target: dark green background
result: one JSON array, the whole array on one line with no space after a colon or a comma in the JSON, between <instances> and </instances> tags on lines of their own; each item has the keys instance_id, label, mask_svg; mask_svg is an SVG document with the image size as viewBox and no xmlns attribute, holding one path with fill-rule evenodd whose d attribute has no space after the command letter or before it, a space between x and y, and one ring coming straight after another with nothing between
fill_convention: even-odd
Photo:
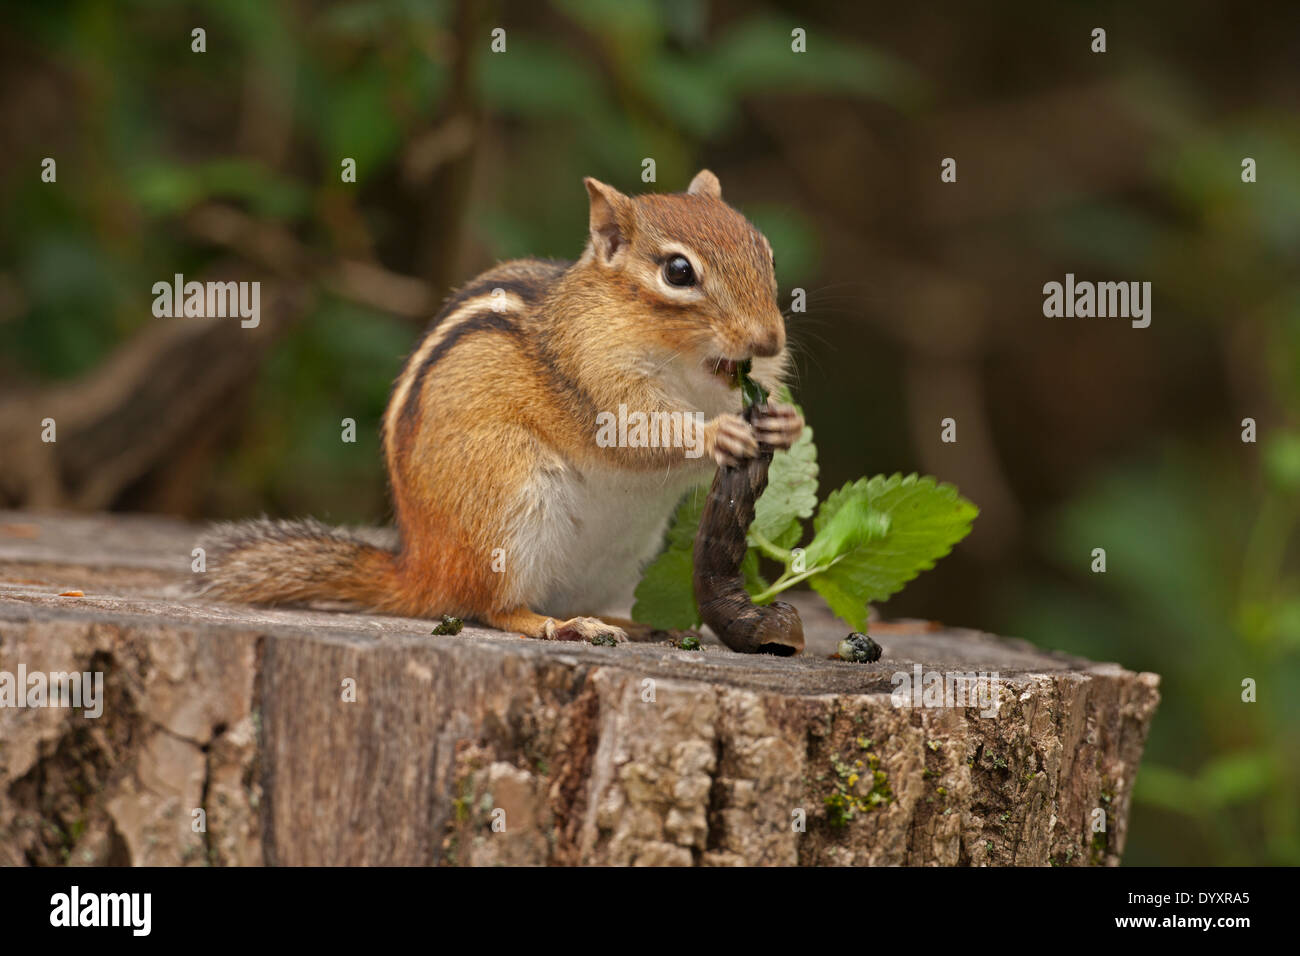
<instances>
[{"instance_id":1,"label":"dark green background","mask_svg":"<svg viewBox=\"0 0 1300 956\"><path fill-rule=\"evenodd\" d=\"M1163 699L1137 786L1126 863L1300 863L1300 668L1300 592L1296 532L1300 503L1300 31L1293 4L937 4L712 4L689 0L472 4L428 2L220 2L47 2L6 11L0 127L0 398L75 382L153 322L152 283L219 267L277 282L185 229L188 214L211 202L286 231L328 276L337 260L369 262L428 283L437 297L498 259L524 254L574 257L585 239L584 174L639 192L642 157L656 158L658 190L680 190L701 165L717 171L727 196L766 231L776 251L784 304L792 287L808 289L809 311L789 323L800 367L796 392L818 434L824 491L865 473L921 470L955 483L984 510L969 540L882 610L983 628L1161 674ZM187 460L183 481L164 460L113 500L112 507L208 517L310 513L331 521L380 522L389 516L376 432L389 387L423 322L336 297L316 279L316 293ZM1153 325L1140 331L1119 320L1045 319L1041 286L1069 272L1081 279L1152 281ZM939 418L958 419L958 443L939 443ZM38 182L42 157L58 158L58 184ZM341 157L357 159L359 183L339 183ZM340 418L358 420L358 443L339 442ZM940 184L939 161L957 158L958 183ZM1244 416L1259 420L1259 444L1239 440ZM492 27L507 28L507 53L488 52ZM1107 549L1107 574L1088 572L1092 548ZM1089 52L1094 26L1108 29L1108 53ZM790 30L807 29L808 53L790 53ZM189 52L192 27L207 29L207 53ZM1257 159L1259 182L1241 183L1242 157ZM1241 703L1242 679L1258 681L1258 703Z\"/></svg>"}]
</instances>

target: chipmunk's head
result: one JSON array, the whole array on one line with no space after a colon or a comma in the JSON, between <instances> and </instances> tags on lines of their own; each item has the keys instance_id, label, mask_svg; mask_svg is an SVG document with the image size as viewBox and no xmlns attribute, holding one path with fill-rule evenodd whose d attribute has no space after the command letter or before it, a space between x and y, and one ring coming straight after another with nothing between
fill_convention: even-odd
<instances>
[{"instance_id":1,"label":"chipmunk's head","mask_svg":"<svg viewBox=\"0 0 1300 956\"><path fill-rule=\"evenodd\" d=\"M777 302L773 252L766 238L741 214L722 200L719 179L707 169L695 175L686 193L629 196L591 178L584 180L590 199L590 241L582 262L610 282L620 301L623 322L634 323L642 340L693 364L705 375L730 383L737 364L755 358L757 371L769 364L779 375L786 343L784 320Z\"/></svg>"}]
</instances>

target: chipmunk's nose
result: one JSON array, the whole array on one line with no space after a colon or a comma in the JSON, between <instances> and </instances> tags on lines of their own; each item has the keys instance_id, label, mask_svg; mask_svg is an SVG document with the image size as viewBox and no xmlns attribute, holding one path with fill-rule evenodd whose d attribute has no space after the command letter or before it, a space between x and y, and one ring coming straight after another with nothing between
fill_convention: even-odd
<instances>
[{"instance_id":1,"label":"chipmunk's nose","mask_svg":"<svg viewBox=\"0 0 1300 956\"><path fill-rule=\"evenodd\" d=\"M774 325L769 325L763 333L752 340L750 348L751 354L756 357L772 357L780 354L785 344L785 334L783 323L779 321Z\"/></svg>"}]
</instances>

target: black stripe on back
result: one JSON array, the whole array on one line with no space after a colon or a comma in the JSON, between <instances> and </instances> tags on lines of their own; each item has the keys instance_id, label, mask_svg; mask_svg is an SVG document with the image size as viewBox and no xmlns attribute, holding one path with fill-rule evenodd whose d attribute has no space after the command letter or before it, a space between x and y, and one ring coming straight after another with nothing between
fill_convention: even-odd
<instances>
[{"instance_id":1,"label":"black stripe on back","mask_svg":"<svg viewBox=\"0 0 1300 956\"><path fill-rule=\"evenodd\" d=\"M404 427L413 424L419 411L423 378L450 351L463 336L476 332L493 331L516 334L520 331L508 314L494 312L489 309L467 317L450 330L421 363L412 378L399 419L399 424Z\"/></svg>"},{"instance_id":2,"label":"black stripe on back","mask_svg":"<svg viewBox=\"0 0 1300 956\"><path fill-rule=\"evenodd\" d=\"M435 332L444 320L462 306L465 302L478 296L489 295L497 288L520 297L526 305L532 306L546 290L552 280L567 268L569 263L547 260L520 260L535 261L553 269L553 274L543 277L528 275L511 278L501 278L479 277L455 293L443 303L402 365L402 373L393 383L389 397L390 402L403 378L411 358L419 352L427 336ZM420 383L425 369L420 369L409 393L400 419L404 420L412 414L410 396L416 393L416 386ZM386 435L381 434L381 441L385 448L387 444ZM434 353L440 358L444 351L440 350Z\"/></svg>"},{"instance_id":3,"label":"black stripe on back","mask_svg":"<svg viewBox=\"0 0 1300 956\"><path fill-rule=\"evenodd\" d=\"M496 289L515 294L531 309L550 288L556 279L573 264L569 260L532 258L514 262L524 270L511 276L480 276L456 292L443 303L403 365L403 371L394 382L390 395L390 402L403 378L411 358L418 353L428 335L436 331L443 321L468 301L479 296L489 295ZM488 311L486 320L480 315L471 316L449 334L416 372L397 422L397 428L405 428L414 421L418 408L417 397L425 374L464 333L491 330L513 332L519 331L504 315ZM387 448L387 434L381 434L382 445ZM389 417L384 415L384 431Z\"/></svg>"},{"instance_id":4,"label":"black stripe on back","mask_svg":"<svg viewBox=\"0 0 1300 956\"><path fill-rule=\"evenodd\" d=\"M549 286L549 280L531 277L518 277L507 279L486 279L474 282L452 295L444 304L430 325L428 331L433 331L449 315L470 299L480 296L492 294L496 289L515 294L528 305L533 305Z\"/></svg>"}]
</instances>

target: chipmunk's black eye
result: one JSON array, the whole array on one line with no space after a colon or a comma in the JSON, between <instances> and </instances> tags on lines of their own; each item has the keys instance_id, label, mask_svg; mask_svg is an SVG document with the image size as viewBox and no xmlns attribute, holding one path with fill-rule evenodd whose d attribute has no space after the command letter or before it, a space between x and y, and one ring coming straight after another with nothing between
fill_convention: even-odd
<instances>
[{"instance_id":1,"label":"chipmunk's black eye","mask_svg":"<svg viewBox=\"0 0 1300 956\"><path fill-rule=\"evenodd\" d=\"M694 285L696 281L695 273L688 259L681 255L674 255L665 262L663 271L665 280L670 284L675 286L688 287Z\"/></svg>"}]
</instances>

